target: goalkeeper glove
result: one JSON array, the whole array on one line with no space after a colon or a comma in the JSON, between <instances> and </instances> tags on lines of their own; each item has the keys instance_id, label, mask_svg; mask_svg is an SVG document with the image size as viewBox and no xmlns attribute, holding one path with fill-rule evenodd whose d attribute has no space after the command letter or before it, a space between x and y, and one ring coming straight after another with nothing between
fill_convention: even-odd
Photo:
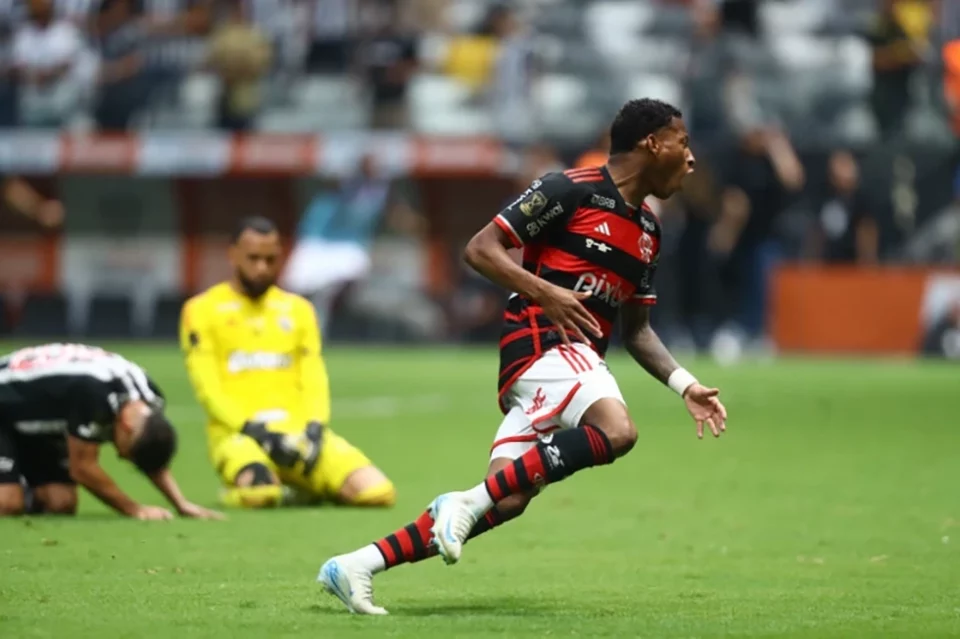
<instances>
[{"instance_id":1,"label":"goalkeeper glove","mask_svg":"<svg viewBox=\"0 0 960 639\"><path fill-rule=\"evenodd\" d=\"M285 435L268 431L265 423L256 421L247 421L243 427L241 433L255 440L260 446L277 465L285 468L292 467L300 458L300 452L297 446L297 442Z\"/></svg>"},{"instance_id":2,"label":"goalkeeper glove","mask_svg":"<svg viewBox=\"0 0 960 639\"><path fill-rule=\"evenodd\" d=\"M301 437L301 456L304 461L303 475L308 475L312 472L319 460L322 447L323 434L325 429L324 425L316 421L310 421L307 425L305 430Z\"/></svg>"}]
</instances>

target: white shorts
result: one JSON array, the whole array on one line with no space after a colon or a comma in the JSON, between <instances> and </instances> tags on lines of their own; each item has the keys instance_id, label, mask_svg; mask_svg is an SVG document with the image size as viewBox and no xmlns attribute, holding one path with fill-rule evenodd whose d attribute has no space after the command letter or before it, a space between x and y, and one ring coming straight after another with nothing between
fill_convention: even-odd
<instances>
[{"instance_id":1,"label":"white shorts","mask_svg":"<svg viewBox=\"0 0 960 639\"><path fill-rule=\"evenodd\" d=\"M348 242L331 242L323 240L308 239L298 242L288 260L281 281L281 285L291 291L304 295L312 295L330 287L335 286L361 278L366 275L370 268L370 259L368 251L361 245Z\"/></svg>"},{"instance_id":2,"label":"white shorts","mask_svg":"<svg viewBox=\"0 0 960 639\"><path fill-rule=\"evenodd\" d=\"M575 344L569 347L562 345L548 351L518 378L502 397L507 413L497 432L490 454L490 459L501 458L516 459L535 445L539 438L559 428L576 428L589 407L601 399L612 398L626 405L617 383L604 360L586 344Z\"/></svg>"}]
</instances>

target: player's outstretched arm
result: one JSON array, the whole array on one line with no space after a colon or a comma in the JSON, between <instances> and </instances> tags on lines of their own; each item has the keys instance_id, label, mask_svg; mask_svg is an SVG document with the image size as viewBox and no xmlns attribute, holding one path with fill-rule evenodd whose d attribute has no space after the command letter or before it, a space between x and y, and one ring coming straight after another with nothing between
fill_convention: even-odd
<instances>
[{"instance_id":1,"label":"player's outstretched arm","mask_svg":"<svg viewBox=\"0 0 960 639\"><path fill-rule=\"evenodd\" d=\"M99 463L99 444L82 440L73 436L67 436L69 468L71 478L89 491L101 501L121 514L129 517L148 520L172 519L171 513L165 509L141 505L124 493Z\"/></svg>"},{"instance_id":2,"label":"player's outstretched arm","mask_svg":"<svg viewBox=\"0 0 960 639\"><path fill-rule=\"evenodd\" d=\"M201 519L212 519L221 520L225 518L221 513L207 509L193 503L186 499L169 469L164 469L148 476L152 483L166 498L179 514L185 517Z\"/></svg>"},{"instance_id":3,"label":"player's outstretched arm","mask_svg":"<svg viewBox=\"0 0 960 639\"><path fill-rule=\"evenodd\" d=\"M625 348L634 360L650 374L679 394L683 398L688 410L697 424L697 435L702 438L705 425L717 437L725 430L726 410L718 398L719 390L701 385L693 375L680 366L656 333L650 324L650 307L642 304L627 304L621 307L620 317Z\"/></svg>"}]
</instances>

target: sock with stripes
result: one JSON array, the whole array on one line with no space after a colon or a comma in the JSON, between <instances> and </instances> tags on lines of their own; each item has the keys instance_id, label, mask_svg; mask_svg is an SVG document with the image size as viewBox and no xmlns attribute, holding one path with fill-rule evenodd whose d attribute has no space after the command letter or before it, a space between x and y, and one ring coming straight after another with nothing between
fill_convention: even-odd
<instances>
[{"instance_id":1,"label":"sock with stripes","mask_svg":"<svg viewBox=\"0 0 960 639\"><path fill-rule=\"evenodd\" d=\"M382 557L383 567L373 571L376 572L405 563L413 563L433 556L438 553L431 543L432 535L430 530L433 524L433 520L428 511L424 512L416 521L377 541L373 545Z\"/></svg>"},{"instance_id":2,"label":"sock with stripes","mask_svg":"<svg viewBox=\"0 0 960 639\"><path fill-rule=\"evenodd\" d=\"M406 563L414 563L435 556L438 552L431 542L430 528L434 524L429 512L424 512L417 521L358 551L361 560L371 571L375 573ZM478 521L467 538L472 539L511 519L503 517L495 507Z\"/></svg>"},{"instance_id":3,"label":"sock with stripes","mask_svg":"<svg viewBox=\"0 0 960 639\"><path fill-rule=\"evenodd\" d=\"M487 477L485 482L470 492L477 494L482 489L489 497L489 503L495 503L510 495L523 493L539 486L558 482L578 471L591 467L608 464L614 462L614 454L608 438L601 430L591 425L585 425L579 428L557 431L550 439L542 440L507 467L495 474Z\"/></svg>"}]
</instances>

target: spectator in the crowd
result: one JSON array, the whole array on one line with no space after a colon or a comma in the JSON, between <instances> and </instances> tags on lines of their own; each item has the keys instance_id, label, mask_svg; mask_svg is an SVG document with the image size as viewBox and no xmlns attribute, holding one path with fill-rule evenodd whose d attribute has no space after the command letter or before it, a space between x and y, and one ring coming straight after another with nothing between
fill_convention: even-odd
<instances>
[{"instance_id":1,"label":"spectator in the crowd","mask_svg":"<svg viewBox=\"0 0 960 639\"><path fill-rule=\"evenodd\" d=\"M667 211L664 217L665 232L671 229L673 223L682 223L674 254L664 252L661 257L663 271L672 270L675 276L676 288L675 292L678 327L682 333L690 338L697 349L705 349L708 345L716 319L714 315L722 300L717 281L716 261L707 250L707 239L712 226L718 217L721 186L709 154L701 150L695 150L697 161L696 170L685 180L684 189L666 202Z\"/></svg>"},{"instance_id":2,"label":"spectator in the crowd","mask_svg":"<svg viewBox=\"0 0 960 639\"><path fill-rule=\"evenodd\" d=\"M180 82L185 74L203 63L207 54L208 38L214 23L214 0L137 0L141 6L142 22L148 41L146 70L153 84L153 100L169 104L176 104Z\"/></svg>"},{"instance_id":3,"label":"spectator in the crowd","mask_svg":"<svg viewBox=\"0 0 960 639\"><path fill-rule=\"evenodd\" d=\"M124 130L128 128L134 115L147 104L150 94L147 76L145 72L145 46L144 31L134 12L133 0L101 0L97 23L97 30L101 61L99 77L99 88L94 113L98 126L104 130Z\"/></svg>"},{"instance_id":4,"label":"spectator in the crowd","mask_svg":"<svg viewBox=\"0 0 960 639\"><path fill-rule=\"evenodd\" d=\"M372 30L362 40L359 57L362 71L372 93L374 111L372 125L376 129L401 129L406 127L408 122L407 93L409 83L418 66L417 41L413 34L406 33L398 21L399 11L396 2L375 3L376 10L371 12Z\"/></svg>"},{"instance_id":5,"label":"spectator in the crowd","mask_svg":"<svg viewBox=\"0 0 960 639\"><path fill-rule=\"evenodd\" d=\"M499 8L500 12L494 23L494 31L500 42L495 65L491 96L494 117L499 134L509 143L525 144L539 137L539 110L534 103L533 87L538 83L539 65L529 27L523 23L513 9L504 4Z\"/></svg>"},{"instance_id":6,"label":"spectator in the crowd","mask_svg":"<svg viewBox=\"0 0 960 639\"><path fill-rule=\"evenodd\" d=\"M56 127L63 125L78 112L90 94L95 66L95 60L85 45L82 34L75 25L67 21L55 19L52 0L30 0L28 6L28 19L17 31L14 43L14 62L20 85L20 114L22 122L29 125Z\"/></svg>"},{"instance_id":7,"label":"spectator in the crowd","mask_svg":"<svg viewBox=\"0 0 960 639\"><path fill-rule=\"evenodd\" d=\"M925 330L921 346L921 351L924 355L955 360L960 360L960 298L952 301L940 317L935 319Z\"/></svg>"},{"instance_id":8,"label":"spectator in the crowd","mask_svg":"<svg viewBox=\"0 0 960 639\"><path fill-rule=\"evenodd\" d=\"M879 250L879 231L877 221L872 211L873 206L860 184L859 166L853 154L846 150L835 150L829 157L827 183L817 199L814 208L815 220L812 252L814 257L829 263L873 263L877 261Z\"/></svg>"},{"instance_id":9,"label":"spectator in the crowd","mask_svg":"<svg viewBox=\"0 0 960 639\"><path fill-rule=\"evenodd\" d=\"M929 33L932 18L929 3L923 0L882 0L882 6L869 31L869 38L872 48L873 84L871 96L871 104L880 134L885 139L893 138L902 133L911 104L911 82L930 50Z\"/></svg>"},{"instance_id":10,"label":"spectator in the crowd","mask_svg":"<svg viewBox=\"0 0 960 639\"><path fill-rule=\"evenodd\" d=\"M94 31L97 14L99 10L98 4L102 4L102 0L54 0L55 16L58 19L65 20L74 24L82 33L88 33Z\"/></svg>"},{"instance_id":11,"label":"spectator in the crowd","mask_svg":"<svg viewBox=\"0 0 960 639\"><path fill-rule=\"evenodd\" d=\"M506 32L505 22L512 20L511 12L504 7L497 6L489 10L478 28L472 33L458 34L452 38L448 45L441 65L444 73L467 86L477 95L488 89L493 75L502 33Z\"/></svg>"},{"instance_id":12,"label":"spectator in the crowd","mask_svg":"<svg viewBox=\"0 0 960 639\"><path fill-rule=\"evenodd\" d=\"M314 72L343 73L348 70L354 58L356 43L356 34L359 22L358 5L354 0L313 0L310 6L310 28L311 42L307 57L307 68Z\"/></svg>"},{"instance_id":13,"label":"spectator in the crowd","mask_svg":"<svg viewBox=\"0 0 960 639\"><path fill-rule=\"evenodd\" d=\"M21 6L17 0L0 0L0 128L6 128L16 126L18 119L18 108L19 104L13 53L13 44L16 28L22 18Z\"/></svg>"},{"instance_id":14,"label":"spectator in the crowd","mask_svg":"<svg viewBox=\"0 0 960 639\"><path fill-rule=\"evenodd\" d=\"M64 209L62 204L59 200L46 197L24 178L15 175L0 179L0 202L11 210L32 220L47 229L53 229L61 226L64 220Z\"/></svg>"},{"instance_id":15,"label":"spectator in the crowd","mask_svg":"<svg viewBox=\"0 0 960 639\"><path fill-rule=\"evenodd\" d=\"M788 137L776 127L753 124L744 130L738 147L726 164L728 171L720 204L720 217L711 229L708 239L708 249L722 264L721 275L724 282L726 304L730 305L726 315L735 321L750 339L763 339L765 335L765 317L767 281L770 270L779 257L779 243L775 233L777 220L789 204L791 196L799 192L805 184L805 172Z\"/></svg>"},{"instance_id":16,"label":"spectator in the crowd","mask_svg":"<svg viewBox=\"0 0 960 639\"><path fill-rule=\"evenodd\" d=\"M247 5L241 0L229 0L225 21L217 27L210 41L209 65L219 75L221 82L221 91L218 107L218 126L225 130L242 131L250 128L261 107L261 84L270 64L272 52L268 38L249 20Z\"/></svg>"},{"instance_id":17,"label":"spectator in the crowd","mask_svg":"<svg viewBox=\"0 0 960 639\"><path fill-rule=\"evenodd\" d=\"M306 296L313 301L321 326L325 327L335 300L349 283L362 279L370 269L370 251L374 236L390 204L391 184L390 178L377 171L371 157L363 157L356 174L343 182L337 193L325 190L318 193L310 203L299 225L297 242L285 268L282 283L288 289Z\"/></svg>"}]
</instances>

